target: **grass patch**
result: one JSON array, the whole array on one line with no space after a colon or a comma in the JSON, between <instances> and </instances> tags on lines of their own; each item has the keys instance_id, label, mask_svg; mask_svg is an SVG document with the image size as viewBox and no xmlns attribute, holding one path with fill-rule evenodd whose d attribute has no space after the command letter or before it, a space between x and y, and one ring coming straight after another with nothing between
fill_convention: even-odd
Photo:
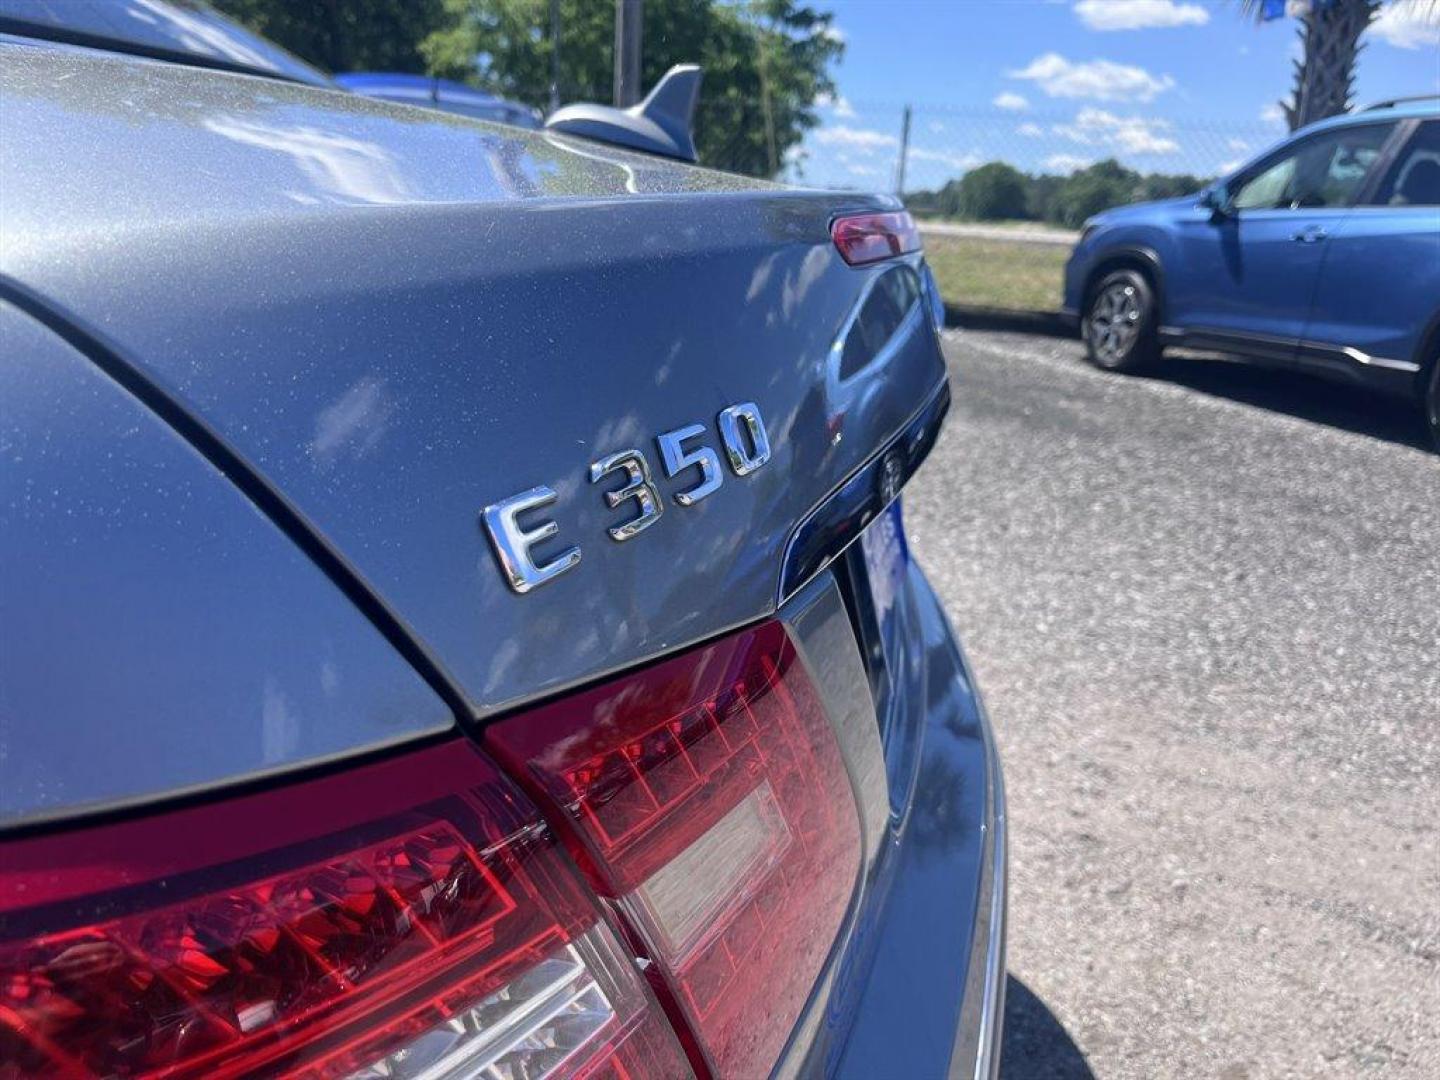
<instances>
[{"instance_id":1,"label":"grass patch","mask_svg":"<svg viewBox=\"0 0 1440 1080\"><path fill-rule=\"evenodd\" d=\"M926 258L934 272L943 298L947 303L1019 310L1056 311L1062 304L1063 269L1070 252L1067 246L932 235L924 238Z\"/></svg>"}]
</instances>

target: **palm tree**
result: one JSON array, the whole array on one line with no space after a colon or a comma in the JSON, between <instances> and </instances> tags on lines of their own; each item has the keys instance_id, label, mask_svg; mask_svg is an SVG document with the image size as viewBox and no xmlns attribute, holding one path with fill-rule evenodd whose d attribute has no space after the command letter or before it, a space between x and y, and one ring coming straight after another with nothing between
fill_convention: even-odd
<instances>
[{"instance_id":1,"label":"palm tree","mask_svg":"<svg viewBox=\"0 0 1440 1080\"><path fill-rule=\"evenodd\" d=\"M1289 0L1284 6L1287 12L1298 16L1301 24L1298 32L1303 44L1303 58L1295 61L1292 99L1280 103L1291 131L1318 120L1348 111L1352 107L1355 71L1359 53L1363 47L1361 37L1379 14L1386 0ZM1277 5L1271 0L1240 0L1242 10L1258 20L1273 17ZM1440 13L1440 0L1390 0L1424 8L1432 18Z\"/></svg>"}]
</instances>

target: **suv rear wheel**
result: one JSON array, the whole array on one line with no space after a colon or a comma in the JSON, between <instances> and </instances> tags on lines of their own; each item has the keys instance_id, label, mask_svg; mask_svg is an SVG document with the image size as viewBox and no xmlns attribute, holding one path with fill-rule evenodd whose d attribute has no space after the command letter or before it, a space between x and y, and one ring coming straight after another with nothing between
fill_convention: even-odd
<instances>
[{"instance_id":1,"label":"suv rear wheel","mask_svg":"<svg viewBox=\"0 0 1440 1080\"><path fill-rule=\"evenodd\" d=\"M1143 275L1136 270L1122 269L1106 275L1093 290L1082 318L1082 333L1089 361L1103 370L1128 372L1140 370L1156 361L1160 354L1156 323L1156 308L1153 289Z\"/></svg>"}]
</instances>

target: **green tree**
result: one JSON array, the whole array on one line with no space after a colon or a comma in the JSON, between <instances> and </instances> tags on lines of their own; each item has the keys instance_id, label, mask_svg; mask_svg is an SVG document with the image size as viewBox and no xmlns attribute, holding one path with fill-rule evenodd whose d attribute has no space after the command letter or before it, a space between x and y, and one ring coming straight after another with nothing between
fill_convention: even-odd
<instances>
[{"instance_id":1,"label":"green tree","mask_svg":"<svg viewBox=\"0 0 1440 1080\"><path fill-rule=\"evenodd\" d=\"M815 101L836 91L828 69L843 53L843 44L831 31L832 16L793 0L749 0L743 4L704 0L645 0L643 7L642 85L649 87L675 63L696 62L703 66L704 80L696 122L696 141L702 163L754 175L775 175L817 120ZM542 107L548 103L552 48L548 0L443 0L448 22L420 44L431 73L473 83L485 89ZM614 4L598 0L561 0L560 91L562 100L609 100L613 68Z\"/></svg>"},{"instance_id":2,"label":"green tree","mask_svg":"<svg viewBox=\"0 0 1440 1080\"><path fill-rule=\"evenodd\" d=\"M426 64L418 48L421 41L445 24L444 0L330 0L302 4L291 0L212 0L214 7L313 64L332 72L367 70L424 73Z\"/></svg>"},{"instance_id":3,"label":"green tree","mask_svg":"<svg viewBox=\"0 0 1440 1080\"><path fill-rule=\"evenodd\" d=\"M1303 49L1302 57L1294 62L1293 83L1290 100L1280 102L1291 131L1324 118L1344 113L1352 107L1355 73L1364 33L1379 14L1386 0L1300 0L1290 6L1299 13L1299 35ZM1404 3L1434 19L1440 19L1440 3L1435 0L1390 0L1394 3ZM1242 11L1258 20L1266 19L1268 6L1265 0L1239 0Z\"/></svg>"},{"instance_id":4,"label":"green tree","mask_svg":"<svg viewBox=\"0 0 1440 1080\"><path fill-rule=\"evenodd\" d=\"M1027 212L1027 178L1011 165L996 161L972 169L963 176L958 187L958 211L961 216L978 220L1014 219L1025 217Z\"/></svg>"},{"instance_id":5,"label":"green tree","mask_svg":"<svg viewBox=\"0 0 1440 1080\"><path fill-rule=\"evenodd\" d=\"M1070 228L1077 228L1089 217L1106 209L1135 201L1140 190L1141 176L1113 159L1108 159L1075 172L1064 180L1056 192L1051 211L1051 220Z\"/></svg>"},{"instance_id":6,"label":"green tree","mask_svg":"<svg viewBox=\"0 0 1440 1080\"><path fill-rule=\"evenodd\" d=\"M1192 175L1151 173L1141 179L1136 195L1139 201L1170 199L1195 193L1205 186L1206 181Z\"/></svg>"},{"instance_id":7,"label":"green tree","mask_svg":"<svg viewBox=\"0 0 1440 1080\"><path fill-rule=\"evenodd\" d=\"M1066 179L1053 174L1041 173L1030 175L1027 196L1027 216L1033 220L1048 221L1058 220L1055 210L1056 198Z\"/></svg>"},{"instance_id":8,"label":"green tree","mask_svg":"<svg viewBox=\"0 0 1440 1080\"><path fill-rule=\"evenodd\" d=\"M1144 200L1173 198L1199 191L1207 181L1188 174L1153 173L1142 176L1111 159L1064 177L1048 173L1023 174L1006 163L994 162L945 183L939 189L914 191L906 194L906 204L914 212L987 219L996 217L1043 221L1070 226L1081 224L1087 217L1111 207ZM1014 201L1017 188L1021 196L1018 204Z\"/></svg>"},{"instance_id":9,"label":"green tree","mask_svg":"<svg viewBox=\"0 0 1440 1080\"><path fill-rule=\"evenodd\" d=\"M904 194L905 205L914 212L951 217L958 215L960 179L952 179L936 190L916 190Z\"/></svg>"},{"instance_id":10,"label":"green tree","mask_svg":"<svg viewBox=\"0 0 1440 1080\"><path fill-rule=\"evenodd\" d=\"M913 214L924 215L936 215L942 213L940 205L940 190L918 189L905 193L904 198L906 206Z\"/></svg>"}]
</instances>

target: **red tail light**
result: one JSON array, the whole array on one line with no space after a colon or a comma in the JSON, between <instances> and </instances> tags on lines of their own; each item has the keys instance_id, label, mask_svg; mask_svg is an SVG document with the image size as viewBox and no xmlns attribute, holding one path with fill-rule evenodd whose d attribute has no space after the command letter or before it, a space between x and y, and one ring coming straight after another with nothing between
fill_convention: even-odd
<instances>
[{"instance_id":1,"label":"red tail light","mask_svg":"<svg viewBox=\"0 0 1440 1080\"><path fill-rule=\"evenodd\" d=\"M833 732L783 626L771 623L492 727L486 743L567 822L597 889L613 900L643 939L718 1075L743 1077L768 1075L831 948L855 883L860 849L855 803Z\"/></svg>"},{"instance_id":2,"label":"red tail light","mask_svg":"<svg viewBox=\"0 0 1440 1080\"><path fill-rule=\"evenodd\" d=\"M313 782L140 820L9 843L0 864L0 1076L232 1077L257 1075L394 1077L470 1075L631 1077L688 1075L684 1054L648 989L529 802L467 743L452 743Z\"/></svg>"},{"instance_id":3,"label":"red tail light","mask_svg":"<svg viewBox=\"0 0 1440 1080\"><path fill-rule=\"evenodd\" d=\"M922 246L917 228L908 212L868 213L837 218L831 224L831 234L835 245L846 262L853 266L860 266L921 250Z\"/></svg>"},{"instance_id":4,"label":"red tail light","mask_svg":"<svg viewBox=\"0 0 1440 1080\"><path fill-rule=\"evenodd\" d=\"M321 779L178 811L7 843L0 859L0 1080L23 1077L306 1077L638 1080L690 1076L690 1060L596 897L576 874L535 805L469 743L457 741ZM655 961L654 976L695 1053L724 1077L767 1075L784 1046L831 949L855 884L860 846L855 804L833 731L783 625L771 623L491 727L486 741L536 793L635 942Z\"/></svg>"}]
</instances>

